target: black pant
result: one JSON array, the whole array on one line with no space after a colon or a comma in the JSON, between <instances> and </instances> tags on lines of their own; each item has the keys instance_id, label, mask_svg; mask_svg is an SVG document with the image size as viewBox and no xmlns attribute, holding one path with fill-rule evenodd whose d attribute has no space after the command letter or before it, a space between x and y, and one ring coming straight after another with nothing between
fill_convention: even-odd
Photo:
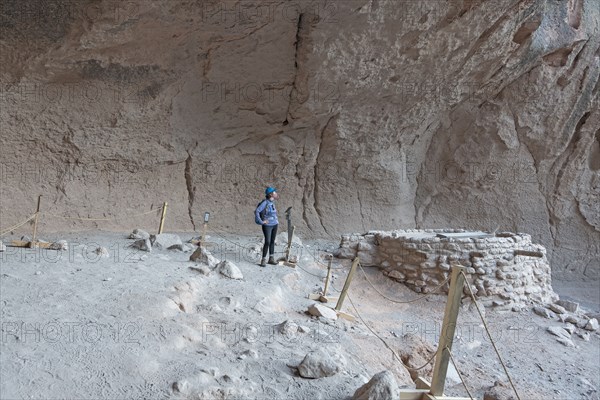
<instances>
[{"instance_id":1,"label":"black pant","mask_svg":"<svg viewBox=\"0 0 600 400\"><path fill-rule=\"evenodd\" d=\"M278 225L270 226L262 225L262 229L265 240L262 253L262 258L266 258L267 250L272 257L274 253L275 241L275 237L276 239Z\"/></svg>"}]
</instances>

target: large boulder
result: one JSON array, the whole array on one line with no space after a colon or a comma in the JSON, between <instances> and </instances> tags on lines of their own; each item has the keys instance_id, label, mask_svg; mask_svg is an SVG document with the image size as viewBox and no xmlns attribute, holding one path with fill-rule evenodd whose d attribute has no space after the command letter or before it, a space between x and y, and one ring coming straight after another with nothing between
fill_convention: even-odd
<instances>
[{"instance_id":1,"label":"large boulder","mask_svg":"<svg viewBox=\"0 0 600 400\"><path fill-rule=\"evenodd\" d=\"M224 260L217 265L217 269L219 273L229 278L239 280L243 280L243 275L239 268L234 264L228 260Z\"/></svg>"},{"instance_id":2,"label":"large boulder","mask_svg":"<svg viewBox=\"0 0 600 400\"><path fill-rule=\"evenodd\" d=\"M371 380L356 390L352 399L355 400L383 400L398 399L400 395L400 390L394 374L387 370L375 374Z\"/></svg>"},{"instance_id":3,"label":"large boulder","mask_svg":"<svg viewBox=\"0 0 600 400\"><path fill-rule=\"evenodd\" d=\"M216 268L220 261L216 258L207 250L203 247L198 246L195 250L190 257L190 261L192 261L203 264L207 265L208 267L212 269Z\"/></svg>"},{"instance_id":4,"label":"large boulder","mask_svg":"<svg viewBox=\"0 0 600 400\"><path fill-rule=\"evenodd\" d=\"M335 375L342 370L346 363L345 359L339 352L331 353L324 349L320 349L308 353L298 367L298 371L301 376L305 378L321 378Z\"/></svg>"}]
</instances>

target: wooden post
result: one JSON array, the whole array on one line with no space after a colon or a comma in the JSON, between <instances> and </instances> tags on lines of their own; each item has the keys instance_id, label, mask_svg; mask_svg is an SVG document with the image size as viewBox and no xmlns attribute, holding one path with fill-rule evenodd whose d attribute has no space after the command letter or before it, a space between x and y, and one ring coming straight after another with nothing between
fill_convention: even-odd
<instances>
[{"instance_id":1,"label":"wooden post","mask_svg":"<svg viewBox=\"0 0 600 400\"><path fill-rule=\"evenodd\" d=\"M295 226L292 226L291 229L291 233L288 233L288 241L286 249L285 261L288 262L289 262L291 248L293 237L295 230Z\"/></svg>"},{"instance_id":2,"label":"wooden post","mask_svg":"<svg viewBox=\"0 0 600 400\"><path fill-rule=\"evenodd\" d=\"M461 271L465 271L464 267L454 265L452 269L451 283L448 296L444 317L441 334L438 346L432 380L429 394L433 396L443 396L445 383L450 356L449 351L451 351L456 328L457 318L458 314L465 281Z\"/></svg>"},{"instance_id":3,"label":"wooden post","mask_svg":"<svg viewBox=\"0 0 600 400\"><path fill-rule=\"evenodd\" d=\"M166 216L167 206L168 204L169 203L165 202L163 204L161 216L160 223L158 231L158 234L162 234L164 226L164 224Z\"/></svg>"},{"instance_id":4,"label":"wooden post","mask_svg":"<svg viewBox=\"0 0 600 400\"><path fill-rule=\"evenodd\" d=\"M340 311L342 306L351 282L355 271L359 263L359 257L356 257L353 261L351 268L348 275L341 293L335 308L336 311Z\"/></svg>"},{"instance_id":5,"label":"wooden post","mask_svg":"<svg viewBox=\"0 0 600 400\"><path fill-rule=\"evenodd\" d=\"M328 269L327 275L322 296L325 297L327 296L327 293L331 276L332 262L332 258L334 257L330 254L329 256Z\"/></svg>"},{"instance_id":6,"label":"wooden post","mask_svg":"<svg viewBox=\"0 0 600 400\"><path fill-rule=\"evenodd\" d=\"M207 227L208 223L206 222L204 222L203 225L202 234L199 243L199 247L203 247L202 246L205 240L207 232Z\"/></svg>"},{"instance_id":7,"label":"wooden post","mask_svg":"<svg viewBox=\"0 0 600 400\"><path fill-rule=\"evenodd\" d=\"M37 234L37 228L39 215L41 204L41 199L42 195L39 195L38 198L35 216L34 220L33 233L30 245L31 248L35 247L36 240Z\"/></svg>"}]
</instances>

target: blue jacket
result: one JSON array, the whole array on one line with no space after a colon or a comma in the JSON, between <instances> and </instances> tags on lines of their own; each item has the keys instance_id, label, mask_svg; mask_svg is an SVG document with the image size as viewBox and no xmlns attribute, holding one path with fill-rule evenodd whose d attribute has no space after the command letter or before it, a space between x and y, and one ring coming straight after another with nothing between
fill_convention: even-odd
<instances>
[{"instance_id":1,"label":"blue jacket","mask_svg":"<svg viewBox=\"0 0 600 400\"><path fill-rule=\"evenodd\" d=\"M255 219L260 220L259 213L266 209L265 218L267 222L266 226L273 226L278 225L278 221L277 212L275 205L271 200L265 199L257 208L255 211Z\"/></svg>"}]
</instances>

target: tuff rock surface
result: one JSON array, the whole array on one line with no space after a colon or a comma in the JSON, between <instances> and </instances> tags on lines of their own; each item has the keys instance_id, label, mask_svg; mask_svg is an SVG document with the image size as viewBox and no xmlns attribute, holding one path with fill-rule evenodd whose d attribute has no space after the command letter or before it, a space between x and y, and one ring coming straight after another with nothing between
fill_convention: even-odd
<instances>
[{"instance_id":1,"label":"tuff rock surface","mask_svg":"<svg viewBox=\"0 0 600 400\"><path fill-rule=\"evenodd\" d=\"M132 216L169 202L167 219L170 229L189 230L201 224L201 214L208 209L220 226L251 232L256 229L249 214L266 184L274 184L282 194L281 207L294 206L297 229L305 234L337 236L344 232L449 226L530 233L534 241L546 246L555 277L597 278L600 235L600 109L598 101L600 3L596 0L403 1L387 0L244 2L214 1L202 3L172 0L118 2L103 0L36 2L4 0L0 10L1 180L2 227L24 220L34 208L35 194L43 194L47 211L75 217L116 216L115 222L41 219L42 231L95 228L129 230L133 224L156 225L158 215Z\"/></svg>"}]
</instances>

